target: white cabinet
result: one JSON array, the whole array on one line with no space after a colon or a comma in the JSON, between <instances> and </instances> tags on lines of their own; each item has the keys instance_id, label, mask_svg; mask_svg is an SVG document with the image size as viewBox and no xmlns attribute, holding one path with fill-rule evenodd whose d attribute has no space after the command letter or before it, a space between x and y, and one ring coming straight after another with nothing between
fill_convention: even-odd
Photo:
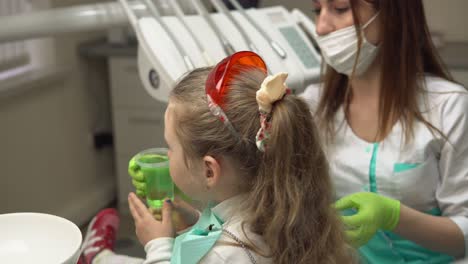
<instances>
[{"instance_id":1,"label":"white cabinet","mask_svg":"<svg viewBox=\"0 0 468 264\"><path fill-rule=\"evenodd\" d=\"M160 147L165 145L164 138L164 114L165 108L158 109L131 110L123 109L114 110L114 136L116 143L115 149L117 153L135 153L150 147Z\"/></svg>"},{"instance_id":2,"label":"white cabinet","mask_svg":"<svg viewBox=\"0 0 468 264\"><path fill-rule=\"evenodd\" d=\"M154 147L162 147L166 146L164 139L164 114L167 104L157 101L148 95L142 85L138 75L137 62L136 57L133 56L109 57L109 65L111 84L111 90L113 121L115 154L118 192L118 204L120 212L128 212L127 196L130 191L135 191L127 171L128 162L133 155L144 149Z\"/></svg>"},{"instance_id":3,"label":"white cabinet","mask_svg":"<svg viewBox=\"0 0 468 264\"><path fill-rule=\"evenodd\" d=\"M161 107L161 103L149 96L142 86L138 73L138 66L136 57L130 56L126 56L122 57L109 57L109 64L111 80L111 90L112 102L114 109L126 108L142 109L152 108L150 109Z\"/></svg>"}]
</instances>

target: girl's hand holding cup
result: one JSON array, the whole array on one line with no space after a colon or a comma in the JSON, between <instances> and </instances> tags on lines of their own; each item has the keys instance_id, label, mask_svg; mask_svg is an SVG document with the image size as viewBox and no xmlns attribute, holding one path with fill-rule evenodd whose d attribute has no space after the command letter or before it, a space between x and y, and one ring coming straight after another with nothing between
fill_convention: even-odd
<instances>
[{"instance_id":1,"label":"girl's hand holding cup","mask_svg":"<svg viewBox=\"0 0 468 264\"><path fill-rule=\"evenodd\" d=\"M173 208L172 203L169 199L165 201L161 211L162 218L161 221L155 220L152 214L139 198L133 193L130 193L128 199L130 211L135 223L135 228L136 234L141 244L144 246L153 239L165 237L174 237L175 234L174 227L172 220L172 210Z\"/></svg>"}]
</instances>

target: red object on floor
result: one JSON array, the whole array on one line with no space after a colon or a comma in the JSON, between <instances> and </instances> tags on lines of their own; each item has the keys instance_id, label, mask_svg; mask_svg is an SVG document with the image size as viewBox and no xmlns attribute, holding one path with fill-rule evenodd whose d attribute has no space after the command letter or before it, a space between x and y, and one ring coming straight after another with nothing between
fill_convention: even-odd
<instances>
[{"instance_id":1,"label":"red object on floor","mask_svg":"<svg viewBox=\"0 0 468 264\"><path fill-rule=\"evenodd\" d=\"M88 228L85 238L81 247L81 253L80 258L77 264L91 264L94 257L105 249L113 250L116 238L116 234L119 227L120 219L117 210L113 208L107 208L99 212L91 221Z\"/></svg>"}]
</instances>

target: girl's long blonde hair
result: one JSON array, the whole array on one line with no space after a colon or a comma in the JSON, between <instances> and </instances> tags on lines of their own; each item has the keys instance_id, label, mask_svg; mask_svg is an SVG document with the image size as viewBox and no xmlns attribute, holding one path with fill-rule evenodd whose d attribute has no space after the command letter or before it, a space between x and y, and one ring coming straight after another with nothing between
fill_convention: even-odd
<instances>
[{"instance_id":1,"label":"girl's long blonde hair","mask_svg":"<svg viewBox=\"0 0 468 264\"><path fill-rule=\"evenodd\" d=\"M295 95L288 95L274 104L271 117L271 135L265 153L259 151L255 144L255 136L260 127L260 119L256 97L256 92L266 76L256 69L240 69L241 72L230 85L229 92L225 95L226 103L223 108L231 123L241 136L241 139L235 137L223 123L211 113L208 107L204 85L211 68L196 69L183 78L172 91L170 100L177 105L175 122L176 133L188 160L209 155L216 157L228 157L239 164L239 176L244 178L240 180L242 186L248 193L245 222L252 231L261 235L269 247L269 254L276 263L286 264L295 263L353 263L350 251L345 242L343 228L336 211L333 207L333 193L328 164L321 146L318 133L307 104Z\"/></svg>"}]
</instances>

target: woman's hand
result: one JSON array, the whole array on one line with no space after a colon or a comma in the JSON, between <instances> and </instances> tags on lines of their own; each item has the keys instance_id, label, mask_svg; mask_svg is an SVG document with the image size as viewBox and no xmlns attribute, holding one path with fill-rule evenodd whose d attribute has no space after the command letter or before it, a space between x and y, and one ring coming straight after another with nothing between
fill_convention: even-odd
<instances>
[{"instance_id":1,"label":"woman's hand","mask_svg":"<svg viewBox=\"0 0 468 264\"><path fill-rule=\"evenodd\" d=\"M172 219L176 233L182 231L194 225L198 220L200 215L199 211L183 200L176 197L173 203ZM153 209L152 207L151 212L156 220L161 220L162 216L161 209Z\"/></svg>"},{"instance_id":2,"label":"woman's hand","mask_svg":"<svg viewBox=\"0 0 468 264\"><path fill-rule=\"evenodd\" d=\"M142 203L134 193L130 193L128 198L130 211L134 220L135 224L136 234L141 244L144 246L150 241L157 238L166 237L174 237L174 229L171 214L172 216L172 202L168 199L164 204L162 210L162 220L160 221L156 220L153 216L149 209Z\"/></svg>"},{"instance_id":3,"label":"woman's hand","mask_svg":"<svg viewBox=\"0 0 468 264\"><path fill-rule=\"evenodd\" d=\"M335 207L339 210L353 209L358 210L356 214L349 216L342 216L342 220L347 228L346 234L350 243L355 247L359 247L367 243L376 233L379 229L388 231L392 231L398 224L400 217L400 202L371 192L363 192L349 195L339 200L335 203Z\"/></svg>"}]
</instances>

